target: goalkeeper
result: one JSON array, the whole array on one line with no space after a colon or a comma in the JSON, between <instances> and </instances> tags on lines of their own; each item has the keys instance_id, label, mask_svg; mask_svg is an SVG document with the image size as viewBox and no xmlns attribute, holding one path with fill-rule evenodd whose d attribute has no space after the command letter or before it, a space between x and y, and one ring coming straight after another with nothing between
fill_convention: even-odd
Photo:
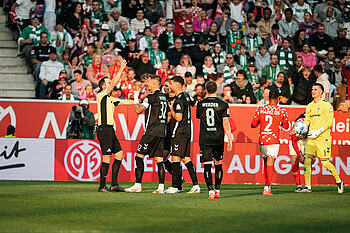
<instances>
[{"instance_id":1,"label":"goalkeeper","mask_svg":"<svg viewBox=\"0 0 350 233\"><path fill-rule=\"evenodd\" d=\"M308 125L309 129L308 137L305 145L304 168L305 186L301 192L312 192L311 185L311 166L312 158L316 156L320 159L323 166L329 170L334 177L336 181L338 188L338 193L343 193L344 189L344 182L339 176L333 164L328 160L331 156L331 144L332 144L330 132L330 128L333 124L334 116L333 108L329 102L321 98L324 91L323 85L319 83L315 83L312 88L312 96L314 101L307 105L306 109L305 122Z\"/></svg>"}]
</instances>

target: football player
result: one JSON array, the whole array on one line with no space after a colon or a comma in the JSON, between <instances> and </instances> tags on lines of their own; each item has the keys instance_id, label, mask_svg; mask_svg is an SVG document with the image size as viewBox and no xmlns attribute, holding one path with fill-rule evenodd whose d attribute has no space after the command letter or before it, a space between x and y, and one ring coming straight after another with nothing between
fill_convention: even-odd
<instances>
[{"instance_id":1,"label":"football player","mask_svg":"<svg viewBox=\"0 0 350 233\"><path fill-rule=\"evenodd\" d=\"M124 190L127 192L142 192L141 182L142 180L144 169L144 160L145 155L149 155L150 157L154 158L157 165L158 171L159 184L158 189L153 193L164 193L165 170L164 169L163 155L165 131L169 109L165 94L160 91L161 78L157 75L150 75L148 82L148 89L151 93L143 101L140 105L138 98L139 93L136 91L134 95L135 97L134 101L136 113L140 114L145 111L145 132L140 141L135 159L136 161L136 167L135 171L136 181L133 186Z\"/></svg>"},{"instance_id":2,"label":"football player","mask_svg":"<svg viewBox=\"0 0 350 233\"><path fill-rule=\"evenodd\" d=\"M280 125L285 129L289 129L288 115L286 109L277 105L279 96L279 93L276 91L270 91L269 96L270 101L267 105L259 107L256 111L252 120L251 125L252 128L257 128L260 124L259 144L261 155L264 161L265 186L264 188L263 195L273 195L270 186L273 174L274 164L279 152L280 144Z\"/></svg>"},{"instance_id":3,"label":"football player","mask_svg":"<svg viewBox=\"0 0 350 233\"><path fill-rule=\"evenodd\" d=\"M190 149L191 127L191 117L190 100L188 95L183 92L184 79L180 76L174 76L170 81L170 88L176 95L174 102L169 105L170 109L170 114L172 123L171 128L171 145L172 165L172 186L165 191L165 193L180 193L181 179L180 170L181 172L180 164L182 160L189 172L193 185L192 189L187 193L200 193L200 188L198 184L197 176L195 168L190 158Z\"/></svg>"},{"instance_id":4,"label":"football player","mask_svg":"<svg viewBox=\"0 0 350 233\"><path fill-rule=\"evenodd\" d=\"M226 134L228 141L228 145L227 147L228 151L232 151L232 141L230 124L229 119L230 118L229 111L229 107L228 103L219 99L216 94L217 90L217 84L213 81L208 81L205 86L207 94L205 98L198 103L196 116L199 121L200 125L199 142L201 155L200 162L204 164L204 178L209 191L209 199L220 198L220 187L223 176L222 162L224 150L224 135ZM213 161L214 159L215 173L215 191L213 188L212 175L211 170Z\"/></svg>"},{"instance_id":5,"label":"football player","mask_svg":"<svg viewBox=\"0 0 350 233\"><path fill-rule=\"evenodd\" d=\"M328 160L331 156L331 146L332 142L331 138L330 129L333 124L334 116L332 105L326 100L322 99L322 95L324 91L323 85L319 83L315 83L312 88L312 96L314 100L306 107L305 123L308 125L309 129L308 137L305 145L304 168L305 186L301 192L312 192L311 185L311 165L313 157L317 156L321 161L322 165L329 170L334 177L338 188L338 193L343 193L344 189L344 182L339 176L333 164Z\"/></svg>"}]
</instances>

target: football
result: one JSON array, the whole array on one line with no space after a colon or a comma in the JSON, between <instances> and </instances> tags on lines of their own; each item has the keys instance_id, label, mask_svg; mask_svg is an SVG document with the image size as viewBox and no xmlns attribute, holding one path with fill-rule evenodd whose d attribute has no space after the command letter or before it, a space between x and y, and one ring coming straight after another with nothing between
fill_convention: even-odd
<instances>
[{"instance_id":1,"label":"football","mask_svg":"<svg viewBox=\"0 0 350 233\"><path fill-rule=\"evenodd\" d=\"M293 129L293 133L298 137L303 137L307 134L308 130L308 125L304 122L297 122L294 127Z\"/></svg>"}]
</instances>

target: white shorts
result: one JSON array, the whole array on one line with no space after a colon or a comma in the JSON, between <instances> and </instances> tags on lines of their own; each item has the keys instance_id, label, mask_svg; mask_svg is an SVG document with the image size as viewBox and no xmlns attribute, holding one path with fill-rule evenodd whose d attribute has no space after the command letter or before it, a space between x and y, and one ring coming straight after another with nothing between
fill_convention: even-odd
<instances>
[{"instance_id":1,"label":"white shorts","mask_svg":"<svg viewBox=\"0 0 350 233\"><path fill-rule=\"evenodd\" d=\"M276 159L279 153L280 144L274 144L270 145L259 145L260 150L262 159L263 158L270 157Z\"/></svg>"},{"instance_id":2,"label":"white shorts","mask_svg":"<svg viewBox=\"0 0 350 233\"><path fill-rule=\"evenodd\" d=\"M306 139L302 139L304 140L298 140L297 143L298 147L302 154L304 154L305 145L306 141ZM292 143L291 139L289 142L289 147L290 155L297 155L297 154L294 149Z\"/></svg>"}]
</instances>

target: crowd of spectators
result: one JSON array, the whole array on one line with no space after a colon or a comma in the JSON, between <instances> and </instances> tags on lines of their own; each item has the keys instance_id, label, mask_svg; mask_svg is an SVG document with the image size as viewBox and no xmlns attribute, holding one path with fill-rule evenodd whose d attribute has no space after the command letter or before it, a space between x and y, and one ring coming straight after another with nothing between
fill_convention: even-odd
<instances>
[{"instance_id":1,"label":"crowd of spectators","mask_svg":"<svg viewBox=\"0 0 350 233\"><path fill-rule=\"evenodd\" d=\"M268 104L268 91L277 90L280 94L279 103L286 105L304 105L312 101L311 88L314 82L322 83L325 88L324 99L331 101L335 94L349 100L350 62L350 43L348 29L350 25L350 3L345 0L242 0L84 0L18 0L8 2L10 24L19 30L18 44L20 53L32 67L36 82L36 97L67 100L86 99L95 101L98 90L97 84L99 79L106 76L113 79L120 66L117 56L121 56L128 61L128 65L112 95L122 99L134 99L134 90L141 89L139 99L144 98L148 94L147 86L148 74L160 75L163 87L168 78L174 75L182 76L185 80L187 93L200 100L204 95L204 83L210 79L218 83L218 96L229 103L258 104Z\"/></svg>"}]
</instances>

